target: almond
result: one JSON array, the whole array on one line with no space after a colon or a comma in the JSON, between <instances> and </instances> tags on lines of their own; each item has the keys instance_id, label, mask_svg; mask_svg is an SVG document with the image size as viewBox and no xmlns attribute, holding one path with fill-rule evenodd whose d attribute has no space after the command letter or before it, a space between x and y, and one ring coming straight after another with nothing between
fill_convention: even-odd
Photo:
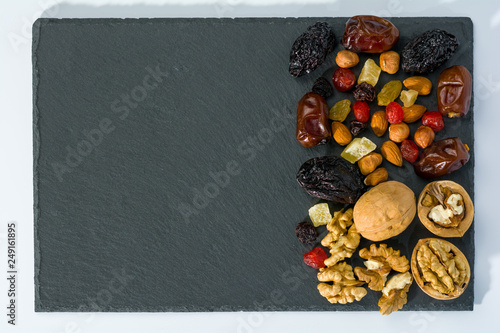
<instances>
[{"instance_id":1,"label":"almond","mask_svg":"<svg viewBox=\"0 0 500 333\"><path fill-rule=\"evenodd\" d=\"M386 114L385 111L376 111L372 116L371 123L371 127L375 135L379 137L383 136L386 131L388 127L388 122L386 118Z\"/></svg>"},{"instance_id":2,"label":"almond","mask_svg":"<svg viewBox=\"0 0 500 333\"><path fill-rule=\"evenodd\" d=\"M367 175L371 173L382 163L383 159L382 155L378 153L374 152L372 152L367 155L361 158L358 162L358 166L360 170L363 175Z\"/></svg>"},{"instance_id":3,"label":"almond","mask_svg":"<svg viewBox=\"0 0 500 333\"><path fill-rule=\"evenodd\" d=\"M381 152L384 158L389 162L397 166L402 166L403 162L402 155L398 146L392 141L387 141L382 144L381 148Z\"/></svg>"},{"instance_id":4,"label":"almond","mask_svg":"<svg viewBox=\"0 0 500 333\"><path fill-rule=\"evenodd\" d=\"M339 145L344 146L350 143L352 139L352 135L348 128L342 123L337 121L333 121L332 124L332 136L333 138Z\"/></svg>"},{"instance_id":5,"label":"almond","mask_svg":"<svg viewBox=\"0 0 500 333\"><path fill-rule=\"evenodd\" d=\"M408 78L403 81L404 86L409 89L416 90L418 93L418 95L428 95L430 92L432 88L432 83L428 78L421 76L414 76Z\"/></svg>"},{"instance_id":6,"label":"almond","mask_svg":"<svg viewBox=\"0 0 500 333\"><path fill-rule=\"evenodd\" d=\"M388 177L388 173L386 169L382 167L377 169L371 173L366 177L364 181L365 185L370 186L374 186L379 184L380 183L387 181Z\"/></svg>"},{"instance_id":7,"label":"almond","mask_svg":"<svg viewBox=\"0 0 500 333\"><path fill-rule=\"evenodd\" d=\"M425 106L416 104L411 105L413 106L407 107L402 107L404 113L404 117L403 121L407 123L411 123L416 121L420 119L423 115L427 109L426 108Z\"/></svg>"}]
</instances>

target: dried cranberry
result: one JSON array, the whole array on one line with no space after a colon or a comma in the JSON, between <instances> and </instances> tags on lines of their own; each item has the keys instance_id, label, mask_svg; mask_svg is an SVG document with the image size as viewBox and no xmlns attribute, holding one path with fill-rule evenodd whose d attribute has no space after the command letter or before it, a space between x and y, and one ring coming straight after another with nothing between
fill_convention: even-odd
<instances>
[{"instance_id":1,"label":"dried cranberry","mask_svg":"<svg viewBox=\"0 0 500 333\"><path fill-rule=\"evenodd\" d=\"M402 122L404 118L404 113L402 108L398 103L394 102L390 102L386 107L386 117L387 121L391 124L397 124Z\"/></svg>"},{"instance_id":2,"label":"dried cranberry","mask_svg":"<svg viewBox=\"0 0 500 333\"><path fill-rule=\"evenodd\" d=\"M350 122L350 131L353 136L356 136L368 127L368 124L355 120L354 120Z\"/></svg>"},{"instance_id":3,"label":"dried cranberry","mask_svg":"<svg viewBox=\"0 0 500 333\"><path fill-rule=\"evenodd\" d=\"M295 232L300 242L305 243L311 243L315 241L317 239L318 233L317 229L315 228L313 224L307 221L306 221L298 223L295 229Z\"/></svg>"},{"instance_id":4,"label":"dried cranberry","mask_svg":"<svg viewBox=\"0 0 500 333\"><path fill-rule=\"evenodd\" d=\"M442 130L444 127L444 123L443 118L440 112L438 111L429 111L424 113L422 117L422 122L424 126L428 126L429 127L434 131L436 132Z\"/></svg>"},{"instance_id":5,"label":"dried cranberry","mask_svg":"<svg viewBox=\"0 0 500 333\"><path fill-rule=\"evenodd\" d=\"M356 86L353 92L353 95L356 100L361 101L367 102L371 102L375 99L376 93L376 91L374 87L370 84L366 82L362 82Z\"/></svg>"},{"instance_id":6,"label":"dried cranberry","mask_svg":"<svg viewBox=\"0 0 500 333\"><path fill-rule=\"evenodd\" d=\"M418 157L419 153L419 151L417 145L412 141L407 139L402 141L400 149L403 158L406 160L411 163L415 162Z\"/></svg>"},{"instance_id":7,"label":"dried cranberry","mask_svg":"<svg viewBox=\"0 0 500 333\"><path fill-rule=\"evenodd\" d=\"M327 258L327 256L325 252L322 248L319 247L315 247L314 249L307 253L303 256L304 263L309 266L317 269L322 268L325 266L324 262Z\"/></svg>"},{"instance_id":8,"label":"dried cranberry","mask_svg":"<svg viewBox=\"0 0 500 333\"><path fill-rule=\"evenodd\" d=\"M369 105L365 102L360 101L356 101L353 105L352 109L356 120L364 123L368 121L370 117L370 110Z\"/></svg>"},{"instance_id":9,"label":"dried cranberry","mask_svg":"<svg viewBox=\"0 0 500 333\"><path fill-rule=\"evenodd\" d=\"M350 90L354 85L356 81L355 73L351 70L346 68L339 68L334 72L332 80L335 88L340 91L343 92Z\"/></svg>"}]
</instances>

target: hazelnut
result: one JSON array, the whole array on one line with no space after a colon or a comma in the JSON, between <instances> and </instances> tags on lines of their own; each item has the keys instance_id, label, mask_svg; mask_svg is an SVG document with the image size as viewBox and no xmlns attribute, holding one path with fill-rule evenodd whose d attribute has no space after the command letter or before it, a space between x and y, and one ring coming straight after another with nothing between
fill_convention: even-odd
<instances>
[{"instance_id":1,"label":"hazelnut","mask_svg":"<svg viewBox=\"0 0 500 333\"><path fill-rule=\"evenodd\" d=\"M344 146L350 143L352 139L352 137L351 133L347 127L342 123L337 121L333 121L335 122L332 122L332 136L333 138L339 145Z\"/></svg>"},{"instance_id":2,"label":"hazelnut","mask_svg":"<svg viewBox=\"0 0 500 333\"><path fill-rule=\"evenodd\" d=\"M403 121L407 123L411 123L416 121L420 119L423 115L427 109L426 108L425 106L416 104L411 105L413 106L407 107L402 107L404 113L404 117Z\"/></svg>"},{"instance_id":3,"label":"hazelnut","mask_svg":"<svg viewBox=\"0 0 500 333\"><path fill-rule=\"evenodd\" d=\"M426 148L434 141L435 135L434 131L429 127L427 126L420 126L417 130L414 135L414 141L419 147L424 149Z\"/></svg>"},{"instance_id":4,"label":"hazelnut","mask_svg":"<svg viewBox=\"0 0 500 333\"><path fill-rule=\"evenodd\" d=\"M394 51L387 51L380 54L380 64L381 70L388 73L389 74L395 74L399 69L400 61L400 57L398 53Z\"/></svg>"},{"instance_id":5,"label":"hazelnut","mask_svg":"<svg viewBox=\"0 0 500 333\"><path fill-rule=\"evenodd\" d=\"M360 170L363 175L367 175L371 173L382 163L383 159L383 158L381 154L375 152L371 152L363 157L358 161L358 166Z\"/></svg>"},{"instance_id":6,"label":"hazelnut","mask_svg":"<svg viewBox=\"0 0 500 333\"><path fill-rule=\"evenodd\" d=\"M401 167L403 163L402 156L401 152L398 146L392 141L387 141L382 144L381 148L381 152L384 158L389 162L397 166Z\"/></svg>"},{"instance_id":7,"label":"hazelnut","mask_svg":"<svg viewBox=\"0 0 500 333\"><path fill-rule=\"evenodd\" d=\"M342 50L338 52L335 60L337 65L342 68L349 68L353 67L359 63L359 56L354 52L347 50Z\"/></svg>"},{"instance_id":8,"label":"hazelnut","mask_svg":"<svg viewBox=\"0 0 500 333\"><path fill-rule=\"evenodd\" d=\"M393 141L397 143L399 143L408 138L410 131L409 127L406 123L402 122L402 123L395 124L391 124L389 127L389 138Z\"/></svg>"},{"instance_id":9,"label":"hazelnut","mask_svg":"<svg viewBox=\"0 0 500 333\"><path fill-rule=\"evenodd\" d=\"M386 131L388 127L388 122L387 120L385 111L376 111L372 116L371 123L371 127L375 135L379 137L383 136Z\"/></svg>"}]
</instances>

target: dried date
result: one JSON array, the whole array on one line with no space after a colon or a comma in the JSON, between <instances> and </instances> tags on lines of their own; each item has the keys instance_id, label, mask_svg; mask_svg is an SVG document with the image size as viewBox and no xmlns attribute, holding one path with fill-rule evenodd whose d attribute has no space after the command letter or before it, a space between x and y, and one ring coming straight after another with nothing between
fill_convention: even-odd
<instances>
[{"instance_id":1,"label":"dried date","mask_svg":"<svg viewBox=\"0 0 500 333\"><path fill-rule=\"evenodd\" d=\"M313 25L309 26L306 31L297 38L293 44L290 52L289 71L291 75L298 77L313 71L323 63L327 55L333 51L335 40L335 36L333 31L327 22L318 22Z\"/></svg>"},{"instance_id":2,"label":"dried date","mask_svg":"<svg viewBox=\"0 0 500 333\"><path fill-rule=\"evenodd\" d=\"M327 103L321 95L311 92L305 94L299 102L297 108L297 120L296 137L298 142L305 147L310 147L325 143L331 138L331 131L328 119L329 111Z\"/></svg>"},{"instance_id":3,"label":"dried date","mask_svg":"<svg viewBox=\"0 0 500 333\"><path fill-rule=\"evenodd\" d=\"M423 150L418 159L414 164L414 168L417 175L421 177L430 179L440 177L446 175L459 169L469 161L469 153L467 148L458 137L454 137L433 142L430 146Z\"/></svg>"},{"instance_id":4,"label":"dried date","mask_svg":"<svg viewBox=\"0 0 500 333\"><path fill-rule=\"evenodd\" d=\"M402 67L405 72L429 73L434 71L454 55L459 45L457 38L453 35L445 31L437 29L427 31L416 37L404 46L402 53Z\"/></svg>"},{"instance_id":5,"label":"dried date","mask_svg":"<svg viewBox=\"0 0 500 333\"><path fill-rule=\"evenodd\" d=\"M367 190L363 180L363 176L357 166L348 162L342 158L335 156L323 156L310 159L301 166L297 174L297 180L301 187L309 194L314 197L341 203L352 204L356 202L362 194Z\"/></svg>"},{"instance_id":6,"label":"dried date","mask_svg":"<svg viewBox=\"0 0 500 333\"><path fill-rule=\"evenodd\" d=\"M463 117L468 113L470 105L472 90L472 78L470 73L465 66L455 65L442 71L438 79L437 90L437 95L438 109L441 114L450 118L459 118Z\"/></svg>"},{"instance_id":7,"label":"dried date","mask_svg":"<svg viewBox=\"0 0 500 333\"><path fill-rule=\"evenodd\" d=\"M350 18L346 23L345 30L342 43L346 49L356 52L379 53L389 50L399 41L399 30L389 21L380 17L369 15L358 15Z\"/></svg>"}]
</instances>

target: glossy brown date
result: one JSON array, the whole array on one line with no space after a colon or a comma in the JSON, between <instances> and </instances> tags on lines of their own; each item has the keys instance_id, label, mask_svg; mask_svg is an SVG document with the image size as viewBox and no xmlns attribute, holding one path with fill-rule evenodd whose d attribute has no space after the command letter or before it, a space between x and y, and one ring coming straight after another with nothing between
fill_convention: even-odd
<instances>
[{"instance_id":1,"label":"glossy brown date","mask_svg":"<svg viewBox=\"0 0 500 333\"><path fill-rule=\"evenodd\" d=\"M468 162L469 158L468 148L462 143L461 139L457 137L448 138L433 142L430 146L423 150L418 159L414 164L414 168L417 175L421 177L430 179L443 176L453 172L459 169Z\"/></svg>"},{"instance_id":2,"label":"glossy brown date","mask_svg":"<svg viewBox=\"0 0 500 333\"><path fill-rule=\"evenodd\" d=\"M389 50L399 41L399 30L389 21L378 16L366 15L352 16L347 22L342 43L346 49L356 52L379 53Z\"/></svg>"},{"instance_id":3,"label":"glossy brown date","mask_svg":"<svg viewBox=\"0 0 500 333\"><path fill-rule=\"evenodd\" d=\"M439 76L437 86L437 95L438 109L441 114L450 118L460 118L465 116L469 111L472 89L472 78L470 72L464 66L456 65L443 70Z\"/></svg>"},{"instance_id":4,"label":"glossy brown date","mask_svg":"<svg viewBox=\"0 0 500 333\"><path fill-rule=\"evenodd\" d=\"M296 137L298 142L305 147L310 147L325 143L331 138L331 131L328 119L328 115L329 111L328 106L324 98L318 94L310 92L305 94L299 102L297 108L297 122Z\"/></svg>"}]
</instances>

